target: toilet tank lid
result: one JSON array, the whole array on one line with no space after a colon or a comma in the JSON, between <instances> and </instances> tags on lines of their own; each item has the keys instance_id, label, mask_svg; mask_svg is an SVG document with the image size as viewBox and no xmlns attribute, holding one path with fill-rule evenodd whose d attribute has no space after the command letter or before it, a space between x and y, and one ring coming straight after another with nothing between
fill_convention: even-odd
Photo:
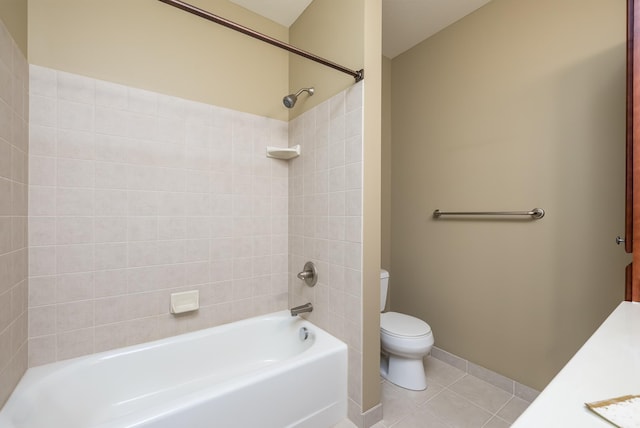
<instances>
[{"instance_id":1,"label":"toilet tank lid","mask_svg":"<svg viewBox=\"0 0 640 428\"><path fill-rule=\"evenodd\" d=\"M389 272L387 270L381 269L380 272L380 279L389 278Z\"/></svg>"}]
</instances>

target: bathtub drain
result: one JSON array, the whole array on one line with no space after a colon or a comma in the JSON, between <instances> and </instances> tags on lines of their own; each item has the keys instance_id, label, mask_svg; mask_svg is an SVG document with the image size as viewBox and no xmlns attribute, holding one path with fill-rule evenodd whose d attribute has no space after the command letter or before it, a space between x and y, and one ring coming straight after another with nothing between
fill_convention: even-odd
<instances>
[{"instance_id":1,"label":"bathtub drain","mask_svg":"<svg viewBox=\"0 0 640 428\"><path fill-rule=\"evenodd\" d=\"M301 327L299 331L299 337L301 341L303 341L307 340L309 336L309 332L307 328L305 327Z\"/></svg>"}]
</instances>

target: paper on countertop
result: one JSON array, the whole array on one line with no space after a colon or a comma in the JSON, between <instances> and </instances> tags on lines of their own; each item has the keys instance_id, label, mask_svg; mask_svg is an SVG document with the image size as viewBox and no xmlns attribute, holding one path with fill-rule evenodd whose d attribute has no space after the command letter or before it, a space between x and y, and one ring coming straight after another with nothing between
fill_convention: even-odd
<instances>
[{"instance_id":1,"label":"paper on countertop","mask_svg":"<svg viewBox=\"0 0 640 428\"><path fill-rule=\"evenodd\" d=\"M600 416L620 428L640 428L640 395L628 395L601 401L586 403L587 407Z\"/></svg>"}]
</instances>

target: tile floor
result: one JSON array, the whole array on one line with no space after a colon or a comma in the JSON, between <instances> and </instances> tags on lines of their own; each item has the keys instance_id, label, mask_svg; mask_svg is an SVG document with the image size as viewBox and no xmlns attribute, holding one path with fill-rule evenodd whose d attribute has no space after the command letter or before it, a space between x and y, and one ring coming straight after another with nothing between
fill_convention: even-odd
<instances>
[{"instance_id":1,"label":"tile floor","mask_svg":"<svg viewBox=\"0 0 640 428\"><path fill-rule=\"evenodd\" d=\"M425 361L425 369L429 387L424 391L409 391L398 387L386 381L382 381L382 398L384 418L372 428L499 428L509 427L528 406L528 402L448 364L429 356ZM349 420L339 423L335 428L355 428Z\"/></svg>"}]
</instances>

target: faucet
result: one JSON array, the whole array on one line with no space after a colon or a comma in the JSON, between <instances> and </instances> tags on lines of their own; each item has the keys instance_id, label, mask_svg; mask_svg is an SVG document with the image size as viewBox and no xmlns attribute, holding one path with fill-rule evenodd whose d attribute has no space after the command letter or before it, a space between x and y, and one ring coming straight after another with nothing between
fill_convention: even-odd
<instances>
[{"instance_id":1,"label":"faucet","mask_svg":"<svg viewBox=\"0 0 640 428\"><path fill-rule=\"evenodd\" d=\"M309 303L291 308L291 316L295 316L300 314L302 313L311 312L313 311L313 307L312 303Z\"/></svg>"}]
</instances>

